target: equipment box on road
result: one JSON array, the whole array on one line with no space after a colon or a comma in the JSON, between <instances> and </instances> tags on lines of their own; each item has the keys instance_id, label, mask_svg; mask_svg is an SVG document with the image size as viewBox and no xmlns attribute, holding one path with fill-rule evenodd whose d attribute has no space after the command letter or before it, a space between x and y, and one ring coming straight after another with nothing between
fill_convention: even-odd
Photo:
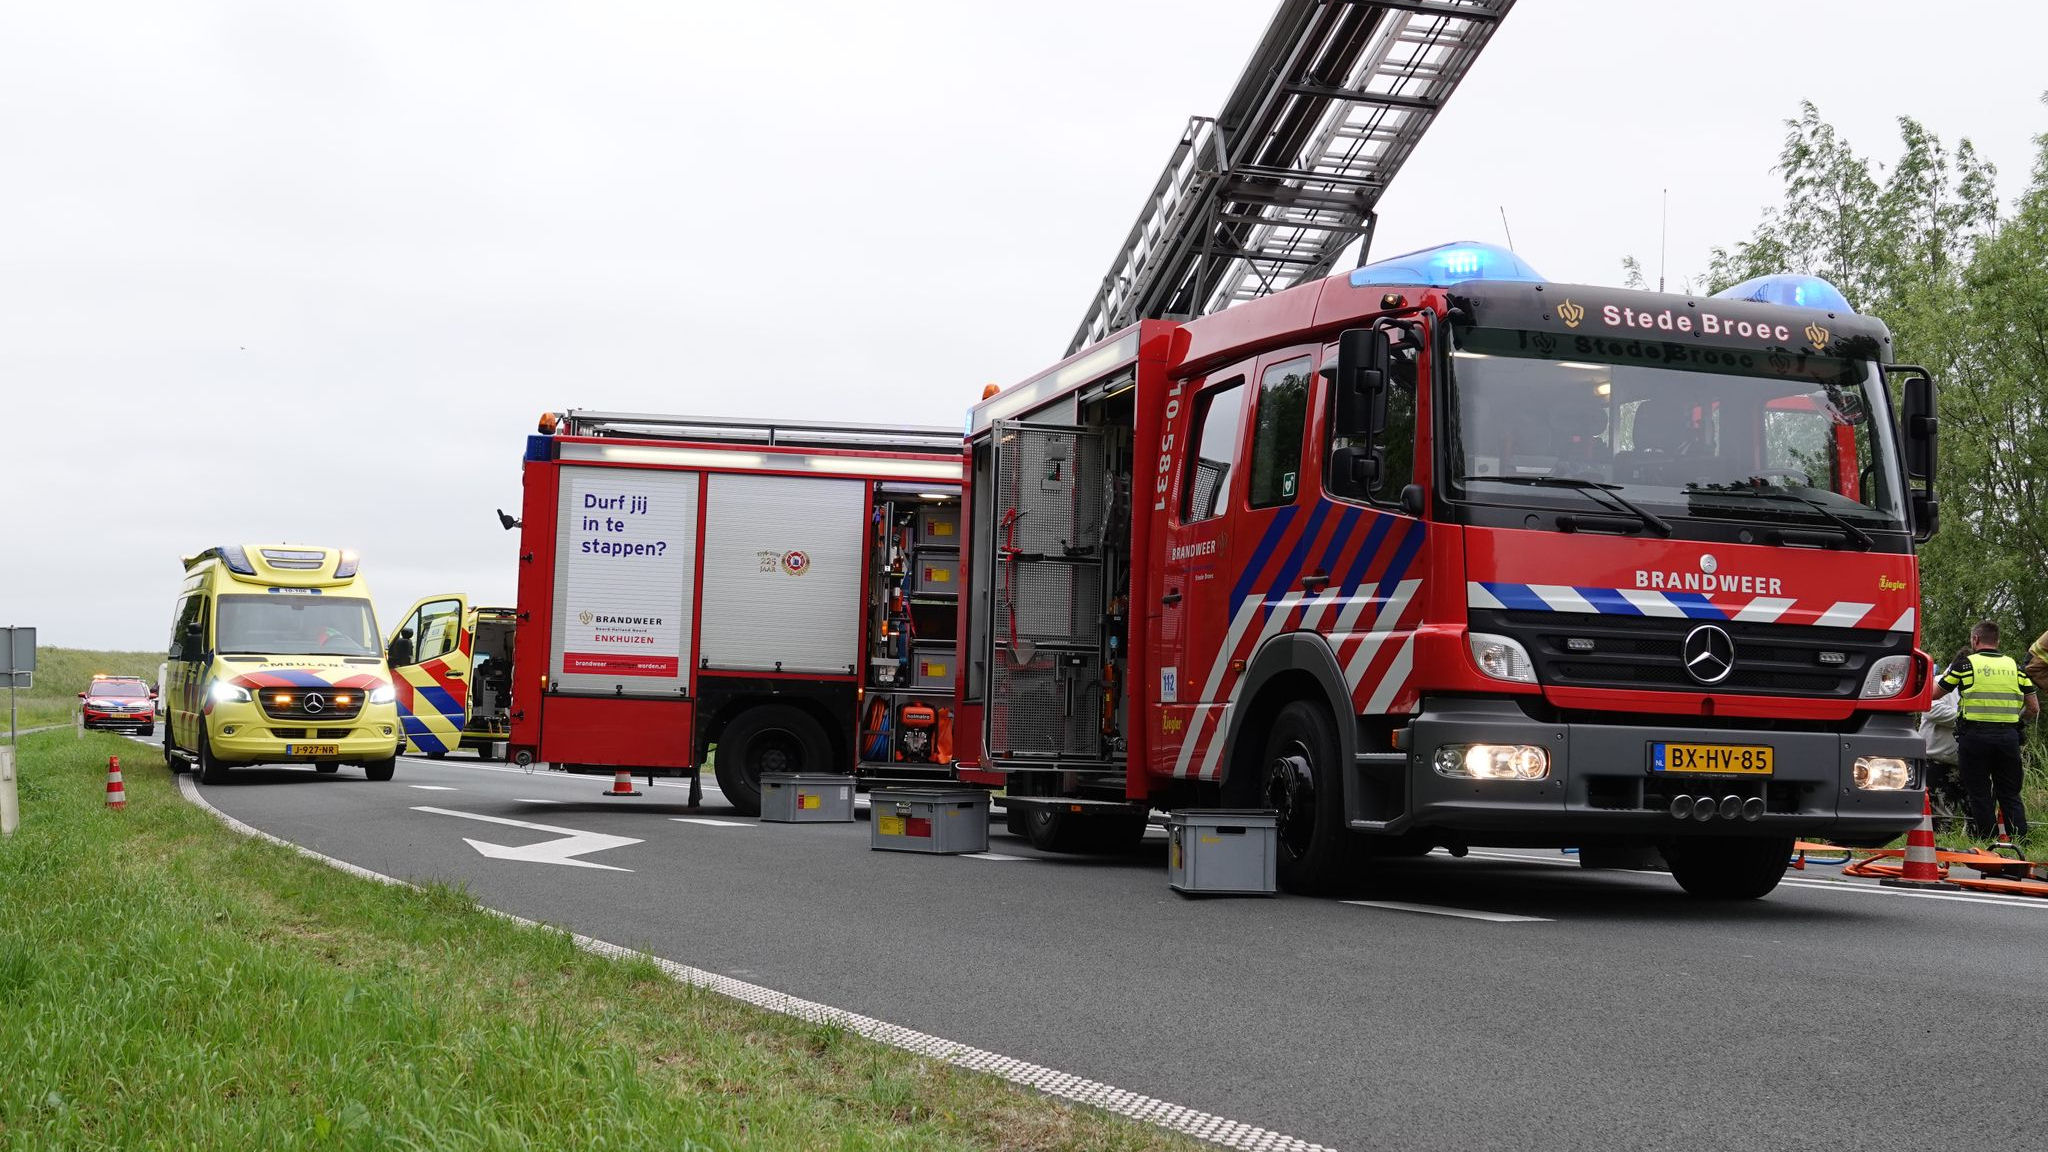
<instances>
[{"instance_id":1,"label":"equipment box on road","mask_svg":"<svg viewBox=\"0 0 2048 1152\"><path fill-rule=\"evenodd\" d=\"M989 794L978 789L938 788L930 789L883 789L871 793L871 849L943 854L985 852L988 848Z\"/></svg>"},{"instance_id":2,"label":"equipment box on road","mask_svg":"<svg viewBox=\"0 0 2048 1152\"><path fill-rule=\"evenodd\" d=\"M1171 889L1185 894L1223 894L1272 895L1276 892L1277 813L1270 810L1241 810L1215 809L1171 811L1167 824L1169 836L1168 876Z\"/></svg>"},{"instance_id":3,"label":"equipment box on road","mask_svg":"<svg viewBox=\"0 0 2048 1152\"><path fill-rule=\"evenodd\" d=\"M854 783L850 777L837 775L765 773L761 777L761 821L768 822L808 823L819 822L854 822Z\"/></svg>"}]
</instances>

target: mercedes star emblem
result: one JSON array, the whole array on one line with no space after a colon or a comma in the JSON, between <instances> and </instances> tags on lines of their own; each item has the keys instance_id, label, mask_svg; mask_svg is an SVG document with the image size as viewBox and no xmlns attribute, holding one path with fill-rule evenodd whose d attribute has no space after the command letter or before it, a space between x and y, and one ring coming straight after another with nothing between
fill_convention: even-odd
<instances>
[{"instance_id":1,"label":"mercedes star emblem","mask_svg":"<svg viewBox=\"0 0 2048 1152\"><path fill-rule=\"evenodd\" d=\"M1716 684L1727 678L1733 670L1735 655L1733 642L1728 632L1719 626L1708 624L1693 629L1686 637L1682 646L1682 655L1686 672L1694 679L1703 684Z\"/></svg>"},{"instance_id":2,"label":"mercedes star emblem","mask_svg":"<svg viewBox=\"0 0 2048 1152\"><path fill-rule=\"evenodd\" d=\"M308 693L302 697L302 708L306 713L315 714L322 712L327 704L324 698L320 693Z\"/></svg>"}]
</instances>

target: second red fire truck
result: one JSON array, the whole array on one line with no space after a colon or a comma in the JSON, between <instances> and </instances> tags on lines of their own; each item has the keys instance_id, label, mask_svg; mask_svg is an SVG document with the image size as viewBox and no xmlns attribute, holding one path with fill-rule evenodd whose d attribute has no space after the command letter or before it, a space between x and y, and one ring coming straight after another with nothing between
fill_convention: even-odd
<instances>
[{"instance_id":1,"label":"second red fire truck","mask_svg":"<svg viewBox=\"0 0 2048 1152\"><path fill-rule=\"evenodd\" d=\"M1134 842L1153 807L1218 805L1277 809L1282 884L1320 890L1353 880L1373 856L1472 846L1579 846L1589 866L1660 853L1681 885L1703 897L1754 898L1776 886L1795 836L1882 843L1914 824L1923 803L1914 712L1927 704L1931 662L1917 647L1915 542L1935 530L1933 385L1922 370L1889 366L1889 333L1812 277L1771 277L1707 298L1548 283L1503 248L1461 243L1384 261L1186 322L1144 320L985 400L972 411L957 743L964 778L1006 787L1013 828L1047 849L1097 850Z\"/></svg>"},{"instance_id":2,"label":"second red fire truck","mask_svg":"<svg viewBox=\"0 0 2048 1152\"><path fill-rule=\"evenodd\" d=\"M870 778L946 777L952 753L962 460L958 430L746 421L572 410L545 416L526 452L509 735L511 760L593 772L690 776L711 756L721 791L743 814L757 814L762 772L859 772Z\"/></svg>"}]
</instances>

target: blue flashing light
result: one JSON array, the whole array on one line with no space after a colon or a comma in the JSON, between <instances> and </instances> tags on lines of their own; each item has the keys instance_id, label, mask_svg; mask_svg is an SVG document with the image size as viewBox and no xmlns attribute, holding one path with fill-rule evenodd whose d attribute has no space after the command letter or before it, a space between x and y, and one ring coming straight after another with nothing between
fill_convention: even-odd
<instances>
[{"instance_id":1,"label":"blue flashing light","mask_svg":"<svg viewBox=\"0 0 2048 1152\"><path fill-rule=\"evenodd\" d=\"M1756 277L1714 294L1714 298L1739 300L1856 314L1842 292L1824 279L1809 275L1787 273Z\"/></svg>"},{"instance_id":2,"label":"blue flashing light","mask_svg":"<svg viewBox=\"0 0 2048 1152\"><path fill-rule=\"evenodd\" d=\"M242 545L223 545L217 550L223 562L230 571L242 575L256 575L255 570Z\"/></svg>"},{"instance_id":3,"label":"blue flashing light","mask_svg":"<svg viewBox=\"0 0 2048 1152\"><path fill-rule=\"evenodd\" d=\"M1539 283L1548 282L1513 252L1503 247L1476 241L1459 241L1420 250L1368 264L1353 271L1348 278L1352 286L1420 284L1441 287L1476 280Z\"/></svg>"}]
</instances>

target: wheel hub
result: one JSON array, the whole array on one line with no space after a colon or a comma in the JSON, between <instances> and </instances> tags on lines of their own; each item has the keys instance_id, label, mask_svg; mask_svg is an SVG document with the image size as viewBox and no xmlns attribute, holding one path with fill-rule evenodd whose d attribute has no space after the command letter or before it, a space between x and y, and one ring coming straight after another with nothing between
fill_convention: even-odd
<instances>
[{"instance_id":1,"label":"wheel hub","mask_svg":"<svg viewBox=\"0 0 2048 1152\"><path fill-rule=\"evenodd\" d=\"M1275 758L1267 769L1264 789L1266 805L1277 812L1277 829L1281 843L1296 857L1303 855L1312 842L1316 804L1314 768L1304 749L1296 745Z\"/></svg>"}]
</instances>

